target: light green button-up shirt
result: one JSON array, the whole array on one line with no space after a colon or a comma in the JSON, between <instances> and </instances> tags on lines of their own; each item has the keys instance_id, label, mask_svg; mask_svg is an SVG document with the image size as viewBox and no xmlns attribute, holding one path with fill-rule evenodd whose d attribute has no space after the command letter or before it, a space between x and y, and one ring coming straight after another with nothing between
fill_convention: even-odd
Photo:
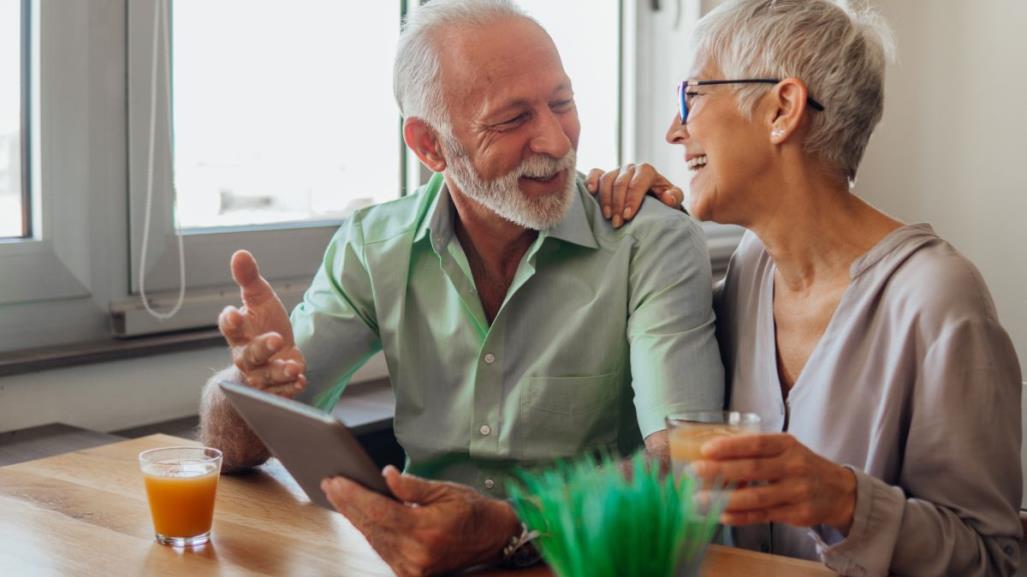
<instances>
[{"instance_id":1,"label":"light green button-up shirt","mask_svg":"<svg viewBox=\"0 0 1027 577\"><path fill-rule=\"evenodd\" d=\"M540 233L523 258L506 297L491 326L487 322L466 257L454 232L455 211L440 174L415 194L360 211L344 223L329 245L322 265L292 319L297 344L307 358L309 387L300 399L329 411L354 373L372 354L384 350L396 399L395 432L408 457L408 471L426 477L461 482L500 497L513 466L529 467L601 449L628 452L640 447L643 437L663 429L666 414L687 410L720 410L723 402L723 371L715 337L710 264L700 226L685 214L648 200L631 224L616 231L602 216L599 206L580 182L566 218L551 230Z\"/></svg>"}]
</instances>

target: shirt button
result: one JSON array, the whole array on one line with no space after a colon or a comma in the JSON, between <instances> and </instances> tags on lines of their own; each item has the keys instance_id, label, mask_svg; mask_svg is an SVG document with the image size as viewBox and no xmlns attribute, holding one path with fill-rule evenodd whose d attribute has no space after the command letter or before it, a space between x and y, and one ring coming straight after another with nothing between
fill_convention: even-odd
<instances>
[{"instance_id":1,"label":"shirt button","mask_svg":"<svg viewBox=\"0 0 1027 577\"><path fill-rule=\"evenodd\" d=\"M496 359L495 355L491 353L487 353L484 357L484 360L486 364L490 364L494 363Z\"/></svg>"},{"instance_id":2,"label":"shirt button","mask_svg":"<svg viewBox=\"0 0 1027 577\"><path fill-rule=\"evenodd\" d=\"M482 425L479 430L482 436L487 436L491 433L491 429L489 425Z\"/></svg>"},{"instance_id":3,"label":"shirt button","mask_svg":"<svg viewBox=\"0 0 1027 577\"><path fill-rule=\"evenodd\" d=\"M490 478L489 479L485 479L484 484L485 488L490 490L494 488L495 484L494 480Z\"/></svg>"}]
</instances>

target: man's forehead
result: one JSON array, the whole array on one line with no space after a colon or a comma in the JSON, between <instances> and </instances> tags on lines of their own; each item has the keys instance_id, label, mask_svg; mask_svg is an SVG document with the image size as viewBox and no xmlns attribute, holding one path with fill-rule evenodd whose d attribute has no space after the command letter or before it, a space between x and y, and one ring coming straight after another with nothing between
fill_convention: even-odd
<instances>
[{"instance_id":1,"label":"man's forehead","mask_svg":"<svg viewBox=\"0 0 1027 577\"><path fill-rule=\"evenodd\" d=\"M488 100L488 106L503 106L505 102L528 98L537 98L539 92L556 92L562 89L569 89L569 82L563 69L558 52L547 34L535 24L525 19L510 19L492 25L454 30L445 35L441 66L442 80L448 95L457 98L472 98L476 101Z\"/></svg>"}]
</instances>

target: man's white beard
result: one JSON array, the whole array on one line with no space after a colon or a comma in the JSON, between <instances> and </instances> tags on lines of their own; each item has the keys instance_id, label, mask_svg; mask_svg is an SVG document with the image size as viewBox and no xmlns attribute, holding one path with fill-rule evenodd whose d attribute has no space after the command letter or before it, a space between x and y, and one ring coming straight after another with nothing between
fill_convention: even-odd
<instances>
[{"instance_id":1,"label":"man's white beard","mask_svg":"<svg viewBox=\"0 0 1027 577\"><path fill-rule=\"evenodd\" d=\"M573 148L564 157L557 159L543 155L537 155L529 158L506 175L490 180L482 179L461 146L453 139L443 137L442 141L448 167L448 174L460 188L461 192L501 217L517 225L534 230L547 230L562 221L572 203L576 182L575 174L576 156ZM554 194L547 194L532 198L520 190L518 180L521 176L544 178L550 177L562 171L568 172L564 189Z\"/></svg>"}]
</instances>

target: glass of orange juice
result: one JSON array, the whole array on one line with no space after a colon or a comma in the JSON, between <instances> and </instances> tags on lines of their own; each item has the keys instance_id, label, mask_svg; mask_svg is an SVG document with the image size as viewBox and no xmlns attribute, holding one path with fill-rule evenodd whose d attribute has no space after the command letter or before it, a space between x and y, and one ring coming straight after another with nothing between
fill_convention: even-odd
<instances>
[{"instance_id":1,"label":"glass of orange juice","mask_svg":"<svg viewBox=\"0 0 1027 577\"><path fill-rule=\"evenodd\" d=\"M216 491L222 460L222 452L216 449L201 447L167 447L140 452L139 458L157 541L162 544L180 547L193 547L205 544L210 537Z\"/></svg>"},{"instance_id":2,"label":"glass of orange juice","mask_svg":"<svg viewBox=\"0 0 1027 577\"><path fill-rule=\"evenodd\" d=\"M726 411L694 411L670 415L666 420L668 431L672 465L676 474L682 474L691 462L701 460L701 448L707 441L723 436L760 433L760 417L753 413Z\"/></svg>"}]
</instances>

